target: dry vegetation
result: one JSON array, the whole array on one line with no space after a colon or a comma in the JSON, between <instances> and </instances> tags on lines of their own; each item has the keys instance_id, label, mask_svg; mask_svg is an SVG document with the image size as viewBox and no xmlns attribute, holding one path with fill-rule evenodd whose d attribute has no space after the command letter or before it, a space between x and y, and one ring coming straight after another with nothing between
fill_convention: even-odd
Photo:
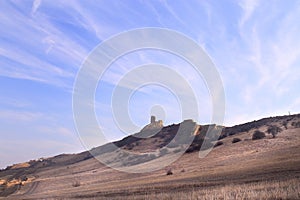
<instances>
[{"instance_id":1,"label":"dry vegetation","mask_svg":"<svg viewBox=\"0 0 300 200\"><path fill-rule=\"evenodd\" d=\"M253 122L255 126L250 123L246 123L246 128L242 126L231 128L224 132L225 136L215 144L215 148L205 157L200 160L198 151L192 151L183 155L180 159L165 168L151 173L135 174L117 171L107 167L85 153L74 155L63 155L33 163L31 167L5 170L0 172L1 184L8 183L2 180L14 181L16 177L24 177L25 173L29 179L24 185L14 188L16 192L2 199L126 199L207 199L211 200L242 199L300 199L300 128L297 127L300 120L299 116L290 117L286 116L267 120ZM159 152L160 157L155 160L148 160L144 163L136 162L141 169L147 165L160 165L169 158L171 149L165 149ZM270 133L258 140L252 140L253 134L258 131L266 133L270 126L277 126L283 130L274 137ZM143 143L139 141L134 141L133 149L142 147ZM240 138L239 142L232 144L233 138ZM156 138L158 142L163 140L160 138ZM148 146L152 144L146 140Z\"/></svg>"},{"instance_id":2,"label":"dry vegetation","mask_svg":"<svg viewBox=\"0 0 300 200\"><path fill-rule=\"evenodd\" d=\"M265 181L256 183L240 184L231 184L223 186L209 187L201 189L193 189L186 191L163 193L148 194L140 195L135 195L127 197L120 197L120 199L151 199L174 200L178 199L193 200L228 200L237 199L241 200L246 199L274 200L278 199L300 199L300 184L299 179L292 179L284 181Z\"/></svg>"}]
</instances>

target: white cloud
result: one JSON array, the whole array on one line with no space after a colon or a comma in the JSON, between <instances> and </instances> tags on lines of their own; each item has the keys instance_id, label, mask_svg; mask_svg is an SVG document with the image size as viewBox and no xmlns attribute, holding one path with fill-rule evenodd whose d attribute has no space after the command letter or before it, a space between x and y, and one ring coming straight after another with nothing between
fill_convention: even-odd
<instances>
[{"instance_id":1,"label":"white cloud","mask_svg":"<svg viewBox=\"0 0 300 200\"><path fill-rule=\"evenodd\" d=\"M243 9L243 13L242 17L239 22L239 26L241 27L244 26L245 23L250 19L259 3L259 0L241 0L243 1L239 1L239 4L242 9Z\"/></svg>"},{"instance_id":2,"label":"white cloud","mask_svg":"<svg viewBox=\"0 0 300 200\"><path fill-rule=\"evenodd\" d=\"M56 125L52 125L48 124L50 125L44 126L46 125L38 126L37 127L38 132L45 134L61 136L67 137L74 140L76 135L74 131L66 127Z\"/></svg>"},{"instance_id":3,"label":"white cloud","mask_svg":"<svg viewBox=\"0 0 300 200\"><path fill-rule=\"evenodd\" d=\"M0 72L1 76L38 81L66 88L71 87L70 82L74 77L75 75L74 71L78 68L84 57L88 52L85 46L83 46L69 37L67 33L62 30L51 22L51 18L45 13L37 13L31 17L26 17L20 12L12 7L7 6L7 12L11 12L9 16L4 12L0 12L1 24L3 28L0 32L1 36L6 37L9 35L9 39L3 41L1 45L0 54L5 58L11 60L14 64L3 63ZM40 5L41 1L34 1L32 11L36 11ZM50 57L52 61L48 61Z\"/></svg>"},{"instance_id":4,"label":"white cloud","mask_svg":"<svg viewBox=\"0 0 300 200\"><path fill-rule=\"evenodd\" d=\"M33 16L38 9L41 4L42 1L40 0L34 0L33 3L31 13Z\"/></svg>"},{"instance_id":5,"label":"white cloud","mask_svg":"<svg viewBox=\"0 0 300 200\"><path fill-rule=\"evenodd\" d=\"M8 110L0 110L0 119L10 121L10 122L15 121L26 121L24 122L34 121L39 119L45 115L43 113L35 112L24 111Z\"/></svg>"},{"instance_id":6,"label":"white cloud","mask_svg":"<svg viewBox=\"0 0 300 200\"><path fill-rule=\"evenodd\" d=\"M19 109L21 108L25 108L32 105L28 102L24 100L21 100L13 98L1 96L0 99L0 104L11 107Z\"/></svg>"},{"instance_id":7,"label":"white cloud","mask_svg":"<svg viewBox=\"0 0 300 200\"><path fill-rule=\"evenodd\" d=\"M170 6L166 0L162 0L162 3L166 9L171 15L174 20L175 18L177 22L178 22L185 27L186 27L186 23L182 20L174 10L171 5Z\"/></svg>"}]
</instances>

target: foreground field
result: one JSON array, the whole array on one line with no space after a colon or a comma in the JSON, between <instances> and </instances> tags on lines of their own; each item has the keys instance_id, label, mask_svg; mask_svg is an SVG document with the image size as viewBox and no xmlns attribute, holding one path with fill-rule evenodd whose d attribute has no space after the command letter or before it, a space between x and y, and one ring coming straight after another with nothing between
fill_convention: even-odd
<instances>
[{"instance_id":1,"label":"foreground field","mask_svg":"<svg viewBox=\"0 0 300 200\"><path fill-rule=\"evenodd\" d=\"M201 189L197 188L191 190L185 191L179 191L164 193L150 194L138 195L134 195L127 197L120 197L120 199L166 199L171 200L175 199L198 200L220 200L243 199L300 199L300 186L299 179L290 179L285 181L265 181L253 183L243 184L230 184L225 186L221 186L205 187Z\"/></svg>"}]
</instances>

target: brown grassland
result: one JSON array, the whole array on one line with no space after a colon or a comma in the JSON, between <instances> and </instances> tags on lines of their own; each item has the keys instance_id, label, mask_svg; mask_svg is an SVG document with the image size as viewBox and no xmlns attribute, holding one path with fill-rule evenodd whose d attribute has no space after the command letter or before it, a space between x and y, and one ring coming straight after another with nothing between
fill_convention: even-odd
<instances>
[{"instance_id":1,"label":"brown grassland","mask_svg":"<svg viewBox=\"0 0 300 200\"><path fill-rule=\"evenodd\" d=\"M292 127L290 122L286 130L283 126L280 119L275 125L282 127L283 131L274 139L271 135L259 140L251 140L252 135L256 129L226 137L221 140L223 144L214 148L205 158L199 158L199 151L187 153L169 166L158 171L140 174L120 172L103 165L93 158L63 166L47 167L30 174L28 179L14 193L2 198L7 199L102 199L199 199L215 200L240 199L300 199L300 128ZM153 162L141 163L140 167L147 165L159 165L168 159L168 154ZM8 172L1 172L0 179L5 179L9 176ZM268 126L262 125L258 129L265 132ZM232 138L241 138L240 142L232 143ZM168 170L172 171L173 175L165 175Z\"/></svg>"}]
</instances>

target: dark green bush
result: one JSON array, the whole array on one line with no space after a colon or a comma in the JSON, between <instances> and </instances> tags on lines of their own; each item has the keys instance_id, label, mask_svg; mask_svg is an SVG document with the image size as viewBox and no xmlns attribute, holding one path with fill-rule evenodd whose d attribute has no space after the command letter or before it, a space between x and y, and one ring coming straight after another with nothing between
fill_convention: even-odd
<instances>
[{"instance_id":1,"label":"dark green bush","mask_svg":"<svg viewBox=\"0 0 300 200\"><path fill-rule=\"evenodd\" d=\"M296 128L300 128L300 122L292 122L292 124L290 124Z\"/></svg>"},{"instance_id":2,"label":"dark green bush","mask_svg":"<svg viewBox=\"0 0 300 200\"><path fill-rule=\"evenodd\" d=\"M288 123L288 121L283 121L282 124L285 128L286 129L287 129Z\"/></svg>"},{"instance_id":3,"label":"dark green bush","mask_svg":"<svg viewBox=\"0 0 300 200\"><path fill-rule=\"evenodd\" d=\"M241 139L239 138L233 138L232 143L236 143L241 141Z\"/></svg>"},{"instance_id":4,"label":"dark green bush","mask_svg":"<svg viewBox=\"0 0 300 200\"><path fill-rule=\"evenodd\" d=\"M270 135L271 133L274 139L278 133L282 131L282 129L281 128L274 125L273 125L269 126L269 128L267 130L267 131Z\"/></svg>"},{"instance_id":5,"label":"dark green bush","mask_svg":"<svg viewBox=\"0 0 300 200\"><path fill-rule=\"evenodd\" d=\"M224 144L222 141L218 141L214 146L215 147L220 146Z\"/></svg>"},{"instance_id":6,"label":"dark green bush","mask_svg":"<svg viewBox=\"0 0 300 200\"><path fill-rule=\"evenodd\" d=\"M257 130L253 133L252 138L252 140L257 140L262 139L266 137L265 133L258 130Z\"/></svg>"}]
</instances>

